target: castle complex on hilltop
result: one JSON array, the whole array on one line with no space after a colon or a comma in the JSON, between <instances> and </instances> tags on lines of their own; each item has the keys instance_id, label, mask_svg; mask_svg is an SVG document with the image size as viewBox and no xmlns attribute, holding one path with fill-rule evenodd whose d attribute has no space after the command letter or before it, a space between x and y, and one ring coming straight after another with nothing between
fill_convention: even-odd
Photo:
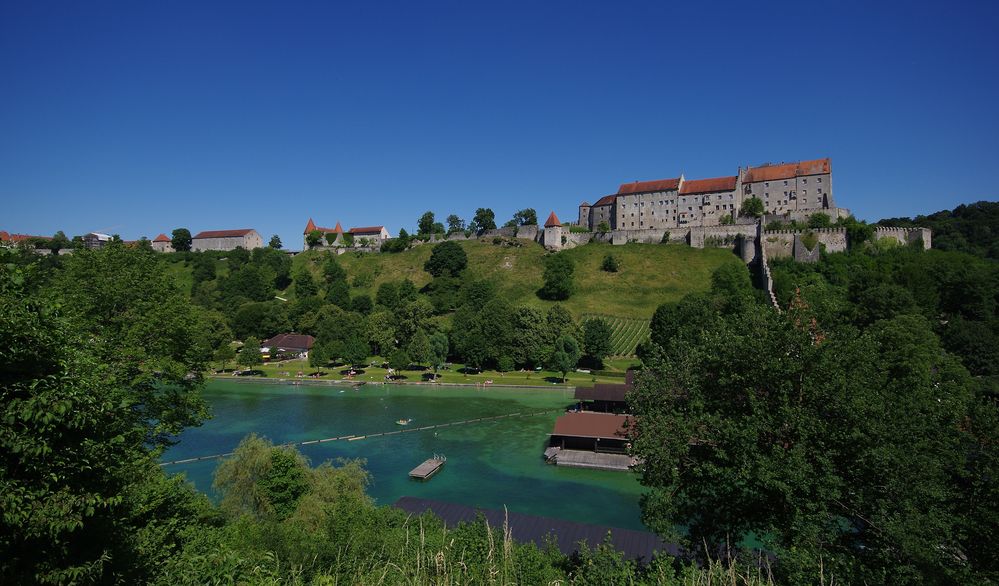
<instances>
[{"instance_id":1,"label":"castle complex on hilltop","mask_svg":"<svg viewBox=\"0 0 999 586\"><path fill-rule=\"evenodd\" d=\"M591 205L584 201L579 207L578 224L592 231L630 230L663 230L701 226L713 226L734 222L744 202L753 197L761 199L766 214L782 215L790 219L807 219L808 215L818 212L828 213L833 220L850 215L848 211L836 208L833 198L831 160L827 158L793 163L771 164L754 167L740 168L737 175L705 179L687 179L682 175L678 178L621 184L616 194L604 196Z\"/></svg>"}]
</instances>

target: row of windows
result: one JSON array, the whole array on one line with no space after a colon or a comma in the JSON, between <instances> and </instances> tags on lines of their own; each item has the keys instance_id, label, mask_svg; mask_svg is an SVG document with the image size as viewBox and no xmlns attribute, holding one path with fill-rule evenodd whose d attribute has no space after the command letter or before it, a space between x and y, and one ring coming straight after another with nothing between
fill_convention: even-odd
<instances>
[{"instance_id":1,"label":"row of windows","mask_svg":"<svg viewBox=\"0 0 999 586\"><path fill-rule=\"evenodd\" d=\"M806 185L809 178L805 177L801 178L801 182ZM816 178L818 183L822 183L822 178L821 176ZM764 187L768 187L770 186L770 182L764 182ZM784 180L782 185L787 186L788 184L788 180Z\"/></svg>"},{"instance_id":2,"label":"row of windows","mask_svg":"<svg viewBox=\"0 0 999 586\"><path fill-rule=\"evenodd\" d=\"M658 202L654 201L646 202L635 202L631 204L634 207L645 207L647 202L650 206L657 204L661 206L670 205L676 205L678 201L672 200L659 200ZM701 199L701 196L693 196L689 198L685 197L679 198L679 204L682 205L687 204L691 199L695 201ZM734 194L729 193L727 194L719 194L715 196L717 200L722 200L726 199L730 200L734 200ZM707 203L711 199L712 195L705 195L703 198L703 203ZM627 203L621 203L621 209L627 209L629 204Z\"/></svg>"}]
</instances>

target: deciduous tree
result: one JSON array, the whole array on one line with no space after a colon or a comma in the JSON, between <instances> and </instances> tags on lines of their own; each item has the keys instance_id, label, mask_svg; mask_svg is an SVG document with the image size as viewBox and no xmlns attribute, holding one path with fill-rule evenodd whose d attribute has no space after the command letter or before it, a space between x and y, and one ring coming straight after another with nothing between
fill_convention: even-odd
<instances>
[{"instance_id":1,"label":"deciduous tree","mask_svg":"<svg viewBox=\"0 0 999 586\"><path fill-rule=\"evenodd\" d=\"M764 214L765 210L764 204L762 200L756 197L751 197L749 198L745 199L738 213L742 216L759 218Z\"/></svg>"},{"instance_id":2,"label":"deciduous tree","mask_svg":"<svg viewBox=\"0 0 999 586\"><path fill-rule=\"evenodd\" d=\"M433 233L435 218L433 211L427 211L421 215L418 221L418 235L429 235Z\"/></svg>"},{"instance_id":3,"label":"deciduous tree","mask_svg":"<svg viewBox=\"0 0 999 586\"><path fill-rule=\"evenodd\" d=\"M489 208L478 208L475 213L473 220L469 225L469 229L477 233L487 230L492 230L496 228L494 212Z\"/></svg>"},{"instance_id":4,"label":"deciduous tree","mask_svg":"<svg viewBox=\"0 0 999 586\"><path fill-rule=\"evenodd\" d=\"M435 377L436 378L440 369L444 366L447 361L449 346L448 337L442 332L435 332L429 339L430 350L429 354L431 367L433 368Z\"/></svg>"},{"instance_id":5,"label":"deciduous tree","mask_svg":"<svg viewBox=\"0 0 999 586\"><path fill-rule=\"evenodd\" d=\"M566 379L567 373L575 369L581 355L580 349L577 340L570 336L561 336L556 340L554 349L548 361L548 366L550 369L561 373L563 383Z\"/></svg>"},{"instance_id":6,"label":"deciduous tree","mask_svg":"<svg viewBox=\"0 0 999 586\"><path fill-rule=\"evenodd\" d=\"M548 257L545 263L544 276L544 283L538 294L541 298L551 300L565 300L570 298L575 288L573 276L574 272L574 263L564 254L558 253Z\"/></svg>"},{"instance_id":7,"label":"deciduous tree","mask_svg":"<svg viewBox=\"0 0 999 586\"><path fill-rule=\"evenodd\" d=\"M239 353L237 361L241 366L252 367L262 364L260 340L256 337L250 336L244 342L244 344Z\"/></svg>"},{"instance_id":8,"label":"deciduous tree","mask_svg":"<svg viewBox=\"0 0 999 586\"><path fill-rule=\"evenodd\" d=\"M465 225L464 220L455 214L451 214L446 218L447 224L447 234L449 235L465 231Z\"/></svg>"},{"instance_id":9,"label":"deciduous tree","mask_svg":"<svg viewBox=\"0 0 999 586\"><path fill-rule=\"evenodd\" d=\"M187 252L191 250L193 241L192 235L188 229L184 228L178 228L172 231L172 235L171 244L175 252Z\"/></svg>"},{"instance_id":10,"label":"deciduous tree","mask_svg":"<svg viewBox=\"0 0 999 586\"><path fill-rule=\"evenodd\" d=\"M592 318L583 322L583 347L585 356L588 362L593 366L597 368L602 367L602 361L611 352L611 341L612 329L605 320L597 318Z\"/></svg>"}]
</instances>

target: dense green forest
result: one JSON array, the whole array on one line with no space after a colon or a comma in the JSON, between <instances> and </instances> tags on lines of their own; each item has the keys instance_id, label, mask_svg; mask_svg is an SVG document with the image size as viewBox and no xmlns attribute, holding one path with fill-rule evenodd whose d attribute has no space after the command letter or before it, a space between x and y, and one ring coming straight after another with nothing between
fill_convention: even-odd
<instances>
[{"instance_id":1,"label":"dense green forest","mask_svg":"<svg viewBox=\"0 0 999 586\"><path fill-rule=\"evenodd\" d=\"M634 452L643 457L642 482L651 489L642 500L646 525L702 551L724 546L735 536L754 534L779 560L776 571L780 583L816 583L818 576L848 583L992 583L999 578L999 557L991 540L999 526L999 466L996 367L999 348L999 263L960 252L926 251L910 246L870 247L825 256L816 264L772 263L781 314L761 303L744 272L726 268L716 272L712 290L659 308L651 323L651 342L642 352L644 370L631 401L637 420Z\"/></svg>"},{"instance_id":2,"label":"dense green forest","mask_svg":"<svg viewBox=\"0 0 999 586\"><path fill-rule=\"evenodd\" d=\"M980 201L976 203L959 206L952 210L945 210L927 215L922 215L912 218L900 217L881 220L878 224L884 226L923 227L932 229L932 245L935 249L965 252L979 256L995 259L999 259L999 202Z\"/></svg>"}]
</instances>

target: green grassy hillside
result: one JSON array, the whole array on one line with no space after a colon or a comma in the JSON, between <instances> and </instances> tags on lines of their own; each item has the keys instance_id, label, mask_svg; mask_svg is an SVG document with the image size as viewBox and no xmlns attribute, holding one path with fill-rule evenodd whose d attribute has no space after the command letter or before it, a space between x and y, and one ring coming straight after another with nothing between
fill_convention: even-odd
<instances>
[{"instance_id":1,"label":"green grassy hillside","mask_svg":"<svg viewBox=\"0 0 999 586\"><path fill-rule=\"evenodd\" d=\"M619 246L604 244L589 244L564 252L576 263L575 278L577 291L569 300L562 303L577 319L590 314L627 318L649 319L659 304L678 300L688 293L708 289L711 273L722 264L741 262L731 252L719 249L694 249L684 245L664 245L630 244ZM543 260L548 253L537 243L518 241L523 246L515 247L493 244L490 239L460 242L469 259L467 274L470 278L487 279L495 283L501 295L515 305L528 305L546 309L554 303L539 299L535 293L542 286ZM338 256L338 260L349 275L354 294L367 293L373 297L380 283L408 278L420 288L431 280L422 267L431 254L432 245L422 245L398 254L371 254L349 253ZM295 256L293 271L303 264L310 266L317 278L321 278L321 264L326 252L311 251ZM618 273L608 273L599 269L606 254L613 254L621 264Z\"/></svg>"}]
</instances>

